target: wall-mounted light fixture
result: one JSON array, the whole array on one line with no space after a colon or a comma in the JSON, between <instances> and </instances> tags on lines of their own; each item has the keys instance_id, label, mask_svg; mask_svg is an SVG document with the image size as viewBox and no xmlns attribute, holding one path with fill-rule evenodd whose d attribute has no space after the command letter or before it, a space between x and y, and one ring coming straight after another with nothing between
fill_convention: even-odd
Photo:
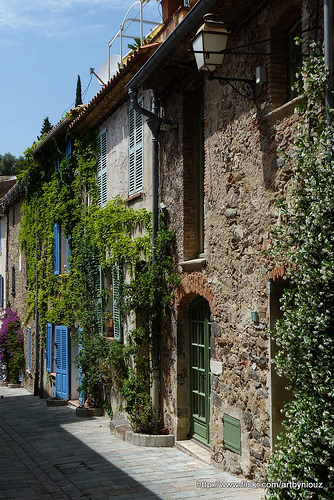
<instances>
[{"instance_id":1,"label":"wall-mounted light fixture","mask_svg":"<svg viewBox=\"0 0 334 500\"><path fill-rule=\"evenodd\" d=\"M192 41L192 48L199 71L209 71L209 80L218 80L221 84L228 83L236 92L245 97L251 97L255 100L260 94L256 95L256 91L259 87L260 92L266 80L266 73L264 65L257 67L253 78L249 79L243 78L235 78L220 76L215 76L213 73L217 67L223 65L224 54L245 55L264 55L276 57L293 58L297 57L295 53L275 53L259 51L251 51L249 47L270 41L276 38L284 38L292 35L286 34L277 37L260 40L241 45L227 49L227 45L229 33L224 27L223 23L216 20L215 14L207 14L204 18L204 22L197 32ZM301 31L300 35L305 32L311 31L315 28L310 28ZM310 54L302 54L303 57L308 57ZM240 84L236 87L233 83Z\"/></svg>"},{"instance_id":2,"label":"wall-mounted light fixture","mask_svg":"<svg viewBox=\"0 0 334 500\"><path fill-rule=\"evenodd\" d=\"M218 66L222 65L229 35L228 31L224 28L223 23L215 20L215 15L211 14L207 14L204 18L204 24L200 27L192 41L192 47L196 62L199 71L210 71L209 80L217 79L222 83L227 83L242 96L247 97L253 96L255 100L255 77L251 79L235 78L215 76L212 74ZM241 91L231 82L241 83Z\"/></svg>"}]
</instances>

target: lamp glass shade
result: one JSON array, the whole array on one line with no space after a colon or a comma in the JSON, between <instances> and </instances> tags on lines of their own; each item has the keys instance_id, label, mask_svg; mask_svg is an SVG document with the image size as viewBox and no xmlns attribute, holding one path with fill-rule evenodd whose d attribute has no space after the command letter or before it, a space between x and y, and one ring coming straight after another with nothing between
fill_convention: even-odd
<instances>
[{"instance_id":1,"label":"lamp glass shade","mask_svg":"<svg viewBox=\"0 0 334 500\"><path fill-rule=\"evenodd\" d=\"M228 37L228 32L222 27L222 23L210 22L206 22L200 28L192 41L192 47L194 52L196 63L199 71L203 70L214 71L216 67L222 65L224 56L224 54L214 53L226 49Z\"/></svg>"}]
</instances>

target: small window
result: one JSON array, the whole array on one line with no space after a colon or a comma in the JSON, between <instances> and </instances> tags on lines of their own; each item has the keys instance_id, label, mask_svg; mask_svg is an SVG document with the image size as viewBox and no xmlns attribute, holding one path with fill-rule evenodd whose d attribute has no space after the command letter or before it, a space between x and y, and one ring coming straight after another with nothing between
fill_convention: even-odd
<instances>
[{"instance_id":1,"label":"small window","mask_svg":"<svg viewBox=\"0 0 334 500\"><path fill-rule=\"evenodd\" d=\"M12 280L11 287L11 291L12 295L15 295L16 291L16 273L15 266L12 266L12 277L11 275Z\"/></svg>"},{"instance_id":2,"label":"small window","mask_svg":"<svg viewBox=\"0 0 334 500\"><path fill-rule=\"evenodd\" d=\"M129 110L129 196L139 193L143 188L143 167L144 163L143 158L143 116L130 105ZM138 99L139 104L142 104L142 99Z\"/></svg>"},{"instance_id":3,"label":"small window","mask_svg":"<svg viewBox=\"0 0 334 500\"><path fill-rule=\"evenodd\" d=\"M105 128L98 136L98 155L97 176L98 190L99 194L99 198L98 202L99 206L104 206L107 202L107 131Z\"/></svg>"},{"instance_id":4,"label":"small window","mask_svg":"<svg viewBox=\"0 0 334 500\"><path fill-rule=\"evenodd\" d=\"M71 138L67 138L69 139L66 139L66 157L71 157L72 151L72 142Z\"/></svg>"},{"instance_id":5,"label":"small window","mask_svg":"<svg viewBox=\"0 0 334 500\"><path fill-rule=\"evenodd\" d=\"M301 22L301 18L298 21L294 23L290 29L289 34L289 44L290 48L289 52L291 55L289 58L287 72L287 82L288 86L287 90L288 96L288 101L296 97L297 97L297 92L292 88L294 84L298 81L298 77L300 69L302 65L302 45L296 42L296 38L301 36L302 27Z\"/></svg>"},{"instance_id":6,"label":"small window","mask_svg":"<svg viewBox=\"0 0 334 500\"><path fill-rule=\"evenodd\" d=\"M59 276L60 272L60 264L61 240L61 228L59 223L55 223L54 226L54 274Z\"/></svg>"},{"instance_id":7,"label":"small window","mask_svg":"<svg viewBox=\"0 0 334 500\"><path fill-rule=\"evenodd\" d=\"M32 356L31 347L31 329L29 328L28 327L26 331L27 337L27 370L31 371L31 367L32 363L31 360Z\"/></svg>"},{"instance_id":8,"label":"small window","mask_svg":"<svg viewBox=\"0 0 334 500\"><path fill-rule=\"evenodd\" d=\"M241 433L240 420L237 419L227 414L223 414L223 428L224 436L223 440L225 448L230 450L240 455L241 455Z\"/></svg>"},{"instance_id":9,"label":"small window","mask_svg":"<svg viewBox=\"0 0 334 500\"><path fill-rule=\"evenodd\" d=\"M69 272L70 272L70 268L71 252L71 236L68 236L67 240L66 238L66 271Z\"/></svg>"}]
</instances>

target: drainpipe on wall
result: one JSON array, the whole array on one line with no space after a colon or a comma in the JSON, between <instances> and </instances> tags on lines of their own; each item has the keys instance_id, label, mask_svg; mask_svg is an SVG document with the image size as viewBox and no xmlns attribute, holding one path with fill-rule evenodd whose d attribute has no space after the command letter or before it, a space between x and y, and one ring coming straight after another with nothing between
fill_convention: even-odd
<instances>
[{"instance_id":1,"label":"drainpipe on wall","mask_svg":"<svg viewBox=\"0 0 334 500\"><path fill-rule=\"evenodd\" d=\"M139 113L148 117L147 123L152 133L152 264L156 259L156 239L158 228L158 215L159 211L158 206L159 168L158 152L159 144L159 133L161 125L163 121L159 116L160 112L160 102L157 96L153 94L152 111L147 110L138 104L138 91L129 88L128 91L133 108ZM152 324L153 336L153 342L152 365L153 371L152 394L152 400L154 423L158 423L160 408L160 338L159 325L156 318Z\"/></svg>"},{"instance_id":2,"label":"drainpipe on wall","mask_svg":"<svg viewBox=\"0 0 334 500\"><path fill-rule=\"evenodd\" d=\"M328 78L326 86L325 104L327 108L332 109L333 107L333 96L334 82L333 59L333 0L324 0L324 47L325 65L328 69Z\"/></svg>"}]
</instances>

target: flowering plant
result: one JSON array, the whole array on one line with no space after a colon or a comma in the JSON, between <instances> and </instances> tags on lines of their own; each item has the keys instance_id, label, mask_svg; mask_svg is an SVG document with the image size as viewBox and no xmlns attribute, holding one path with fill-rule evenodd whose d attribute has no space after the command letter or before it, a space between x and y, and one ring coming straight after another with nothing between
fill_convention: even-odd
<instances>
[{"instance_id":1,"label":"flowering plant","mask_svg":"<svg viewBox=\"0 0 334 500\"><path fill-rule=\"evenodd\" d=\"M21 327L19 318L16 311L8 308L2 310L2 316L0 320L1 324L0 329L0 362L5 366L6 380L9 382L18 382L19 370L23 368L24 364L23 333Z\"/></svg>"}]
</instances>

